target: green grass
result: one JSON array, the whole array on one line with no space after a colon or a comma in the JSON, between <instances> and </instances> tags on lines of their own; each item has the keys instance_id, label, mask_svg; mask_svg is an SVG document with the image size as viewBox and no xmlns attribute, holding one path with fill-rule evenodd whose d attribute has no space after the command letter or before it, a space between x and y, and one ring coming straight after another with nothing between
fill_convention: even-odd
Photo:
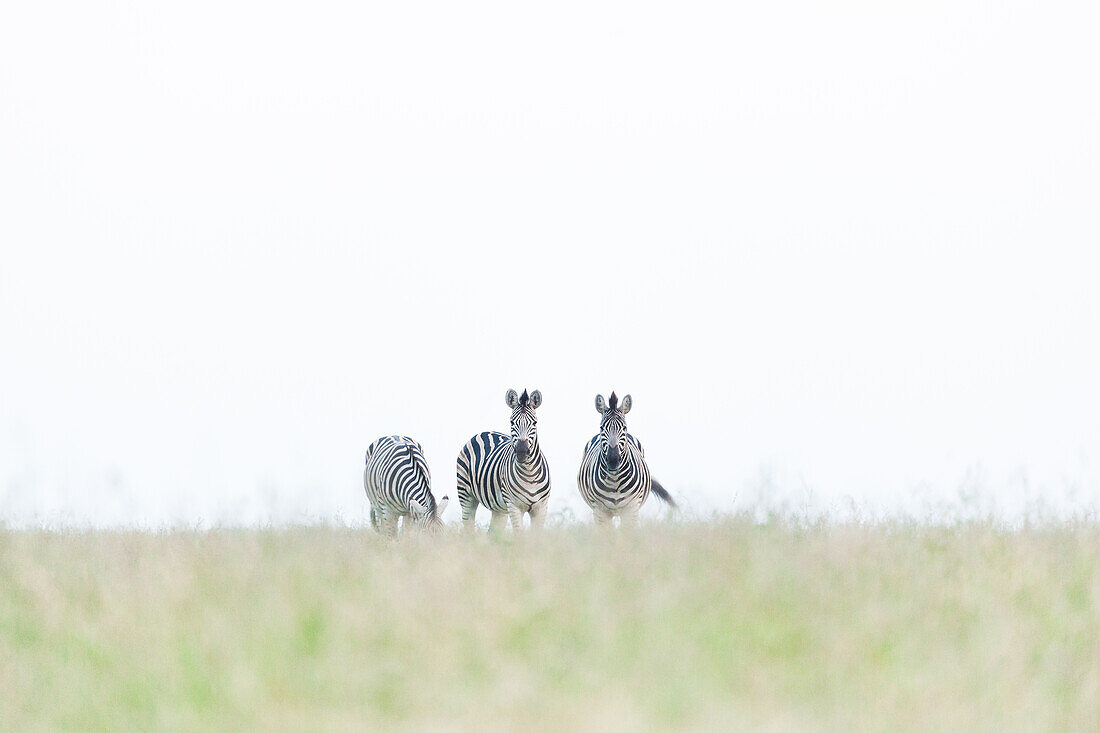
<instances>
[{"instance_id":1,"label":"green grass","mask_svg":"<svg viewBox=\"0 0 1100 733\"><path fill-rule=\"evenodd\" d=\"M317 527L281 530L174 531L169 533L0 531L0 729L266 729L350 730L398 724L414 728L670 728L1043 730L1100 729L1100 527L1092 523L1044 524L1011 532L983 522L938 528L911 524L758 524L735 516L708 522L652 524L624 533L572 525L521 538L410 537L387 543L368 530Z\"/></svg>"}]
</instances>

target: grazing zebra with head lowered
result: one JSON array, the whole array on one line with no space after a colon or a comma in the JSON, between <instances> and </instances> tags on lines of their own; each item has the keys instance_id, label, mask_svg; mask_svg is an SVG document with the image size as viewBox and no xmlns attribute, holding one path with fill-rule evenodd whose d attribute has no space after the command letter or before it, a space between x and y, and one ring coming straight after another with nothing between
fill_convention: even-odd
<instances>
[{"instance_id":1,"label":"grazing zebra with head lowered","mask_svg":"<svg viewBox=\"0 0 1100 733\"><path fill-rule=\"evenodd\" d=\"M396 533L399 517L404 517L402 527L407 533L411 522L434 529L442 528L442 513L449 500L445 495L437 504L430 490L430 475L421 445L413 439L403 436L394 435L380 438L371 444L366 451L364 475L364 488L371 506L370 515L372 526L384 535L392 536Z\"/></svg>"},{"instance_id":2,"label":"grazing zebra with head lowered","mask_svg":"<svg viewBox=\"0 0 1100 733\"><path fill-rule=\"evenodd\" d=\"M550 481L548 466L538 444L536 410L542 403L542 394L537 389L529 395L526 389L521 396L513 388L506 392L506 403L512 410L510 436L499 432L483 432L471 438L461 450L457 459L457 487L463 522L472 529L477 506L482 503L491 511L490 532L497 529L506 514L509 518L514 531L522 529L523 513L529 513L532 528L539 528L545 520Z\"/></svg>"},{"instance_id":3,"label":"grazing zebra with head lowered","mask_svg":"<svg viewBox=\"0 0 1100 733\"><path fill-rule=\"evenodd\" d=\"M621 516L620 522L637 523L638 511L652 492L675 509L675 503L667 491L651 477L640 442L627 432L625 416L631 409L632 401L630 395L624 397L620 406L614 391L606 404L602 395L596 395L596 410L601 414L601 430L586 446L578 477L578 488L583 499L591 507L596 524L606 524L615 516Z\"/></svg>"}]
</instances>

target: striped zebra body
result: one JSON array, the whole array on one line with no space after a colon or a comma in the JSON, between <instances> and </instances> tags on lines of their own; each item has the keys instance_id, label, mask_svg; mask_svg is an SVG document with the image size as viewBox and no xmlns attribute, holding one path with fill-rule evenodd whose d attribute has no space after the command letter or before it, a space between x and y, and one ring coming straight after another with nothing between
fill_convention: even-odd
<instances>
[{"instance_id":1,"label":"striped zebra body","mask_svg":"<svg viewBox=\"0 0 1100 733\"><path fill-rule=\"evenodd\" d=\"M472 528L477 507L482 504L491 511L490 530L496 530L506 515L517 532L522 527L523 515L529 513L532 527L540 527L544 521L550 486L548 465L538 443L535 410L541 403L541 393L537 390L529 396L526 391L521 395L509 389L505 401L513 409L510 435L499 432L484 432L474 436L460 450L456 465L458 493L463 521L468 528Z\"/></svg>"},{"instance_id":2,"label":"striped zebra body","mask_svg":"<svg viewBox=\"0 0 1100 733\"><path fill-rule=\"evenodd\" d=\"M625 417L632 404L630 395L626 396L620 406L616 395L612 393L609 404L605 403L602 396L597 396L596 405L602 417L600 433L593 437L586 446L578 475L578 489L584 501L592 509L595 522L605 524L618 515L623 522L635 523L640 509L652 492L674 507L675 503L664 489L653 479L645 459L641 443L626 430Z\"/></svg>"},{"instance_id":3,"label":"striped zebra body","mask_svg":"<svg viewBox=\"0 0 1100 733\"><path fill-rule=\"evenodd\" d=\"M598 521L605 521L615 516L635 517L651 492L653 480L644 458L644 452L640 443L631 435L627 433L627 448L617 469L610 469L603 460L607 447L607 442L602 433L590 439L585 449L578 478L578 484L582 498L592 509Z\"/></svg>"},{"instance_id":4,"label":"striped zebra body","mask_svg":"<svg viewBox=\"0 0 1100 733\"><path fill-rule=\"evenodd\" d=\"M392 536L397 532L398 519L403 517L402 524L404 531L408 531L413 523L435 528L442 526L442 513L448 501L446 495L437 504L430 490L430 474L422 447L418 442L405 436L393 435L380 438L372 443L365 453L364 488L371 507L370 513L372 526L384 535Z\"/></svg>"}]
</instances>

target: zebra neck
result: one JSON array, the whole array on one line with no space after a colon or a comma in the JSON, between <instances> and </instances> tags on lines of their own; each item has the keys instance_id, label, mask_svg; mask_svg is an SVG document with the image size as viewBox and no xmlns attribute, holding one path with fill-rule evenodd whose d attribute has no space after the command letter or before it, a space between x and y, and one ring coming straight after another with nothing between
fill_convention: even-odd
<instances>
[{"instance_id":1,"label":"zebra neck","mask_svg":"<svg viewBox=\"0 0 1100 733\"><path fill-rule=\"evenodd\" d=\"M512 453L512 463L518 473L524 477L533 478L539 473L539 466L543 459L539 446L536 442L526 462L521 462L515 452Z\"/></svg>"},{"instance_id":2,"label":"zebra neck","mask_svg":"<svg viewBox=\"0 0 1100 733\"><path fill-rule=\"evenodd\" d=\"M600 473L610 478L617 478L626 473L630 463L624 455L624 457L616 468L610 468L602 457L599 460Z\"/></svg>"},{"instance_id":3,"label":"zebra neck","mask_svg":"<svg viewBox=\"0 0 1100 733\"><path fill-rule=\"evenodd\" d=\"M609 467L601 449L598 459L598 468L600 474L614 481L626 475L631 472L635 461L635 457L629 444L626 449L622 454L621 459L617 467L613 468Z\"/></svg>"}]
</instances>

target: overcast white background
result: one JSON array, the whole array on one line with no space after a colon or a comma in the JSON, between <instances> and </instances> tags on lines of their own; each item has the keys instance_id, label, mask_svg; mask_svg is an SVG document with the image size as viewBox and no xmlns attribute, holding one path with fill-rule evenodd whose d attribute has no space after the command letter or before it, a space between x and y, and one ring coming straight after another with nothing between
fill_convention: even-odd
<instances>
[{"instance_id":1,"label":"overcast white background","mask_svg":"<svg viewBox=\"0 0 1100 733\"><path fill-rule=\"evenodd\" d=\"M506 388L541 388L540 436L553 476L552 508L583 516L574 477L584 443L597 429L596 392L634 395L628 426L644 443L655 475L688 507L709 512L779 500L830 510L853 503L877 511L916 511L969 495L1011 512L1032 501L1087 507L1100 497L1100 11L1090 2L404 2L357 3L5 2L0 28L0 523L204 523L363 518L362 451L378 435L403 431L425 444L437 494L454 494L454 456L473 432L507 428Z\"/></svg>"}]
</instances>

